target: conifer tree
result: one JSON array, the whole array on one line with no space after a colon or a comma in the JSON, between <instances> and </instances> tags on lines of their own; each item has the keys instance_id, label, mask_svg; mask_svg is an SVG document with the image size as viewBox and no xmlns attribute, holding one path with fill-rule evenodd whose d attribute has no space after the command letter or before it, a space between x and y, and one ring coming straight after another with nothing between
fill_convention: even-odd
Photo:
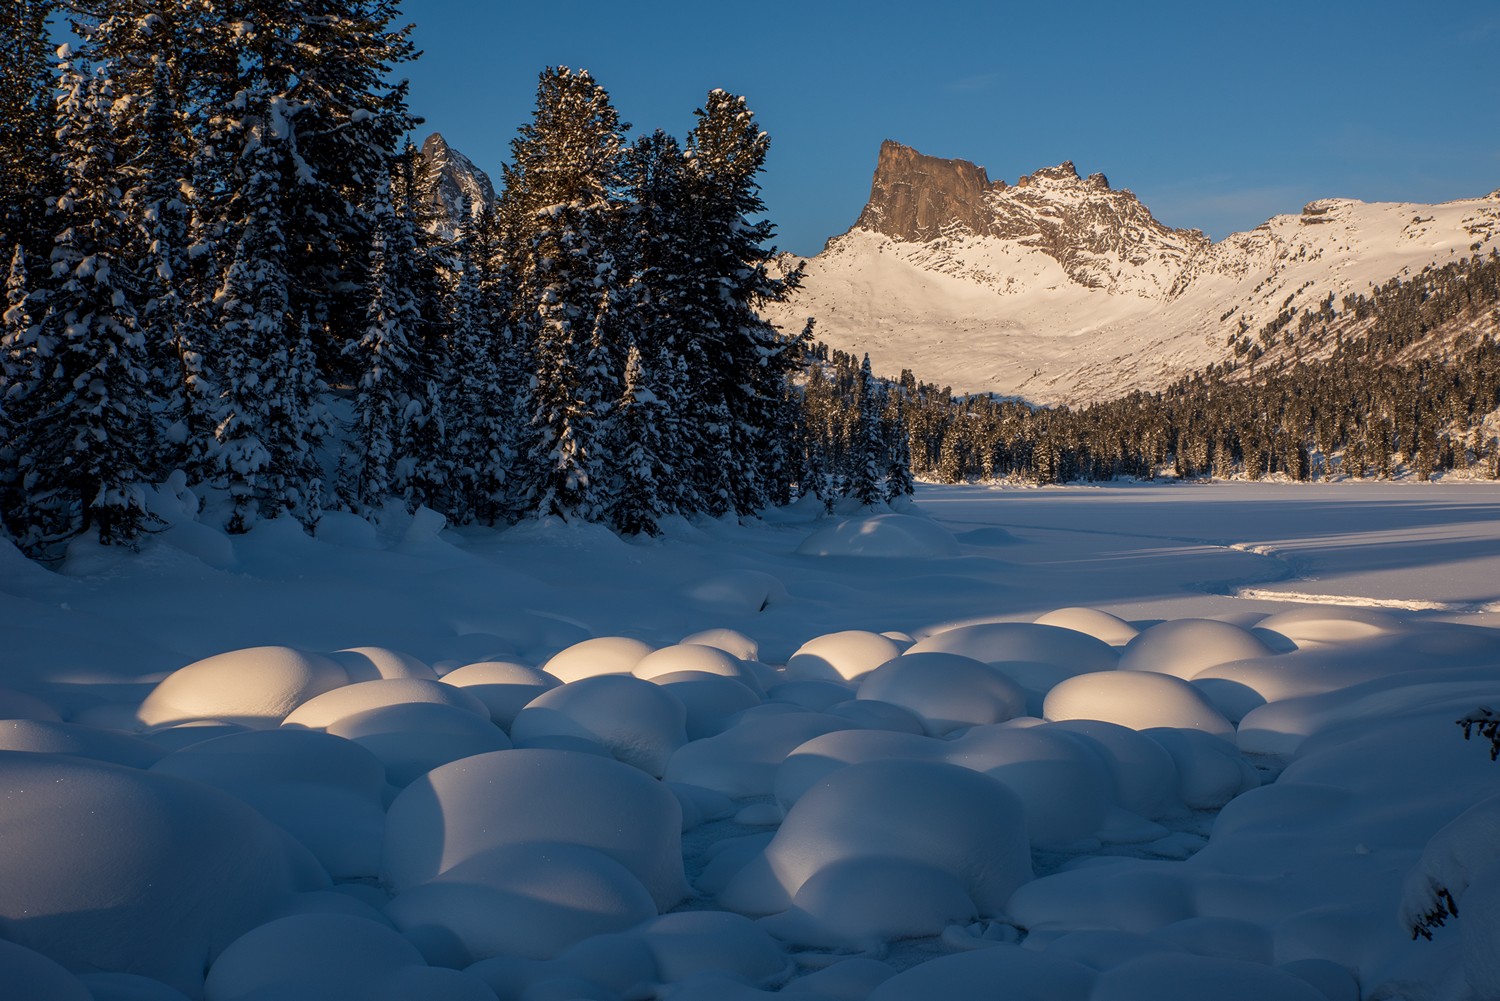
<instances>
[{"instance_id":1,"label":"conifer tree","mask_svg":"<svg viewBox=\"0 0 1500 1001\"><path fill-rule=\"evenodd\" d=\"M262 90L247 97L247 108L258 120L243 150L245 184L237 200L240 235L220 298L223 322L217 348L222 379L221 413L217 430L220 471L234 504L227 527L233 532L246 532L258 516L277 517L285 510L309 525L316 520L320 505L313 449L318 434L303 398L315 374L300 370L312 362L303 343L310 341L306 316L295 313L291 300L282 192L295 168L287 141L286 103Z\"/></svg>"},{"instance_id":2,"label":"conifer tree","mask_svg":"<svg viewBox=\"0 0 1500 1001\"><path fill-rule=\"evenodd\" d=\"M345 351L354 356L358 375L354 403L354 420L339 487L340 501L350 510L365 516L378 508L388 496L396 492L396 468L411 385L412 341L419 319L411 288L402 285L402 265L392 255L402 253L388 183L385 179L376 189L373 213L376 221L368 281L370 300L366 312L366 328L360 340L350 342Z\"/></svg>"},{"instance_id":3,"label":"conifer tree","mask_svg":"<svg viewBox=\"0 0 1500 1001\"><path fill-rule=\"evenodd\" d=\"M686 154L695 209L689 221L699 265L691 280L700 291L701 319L690 333L686 352L700 380L694 416L703 419L714 413L727 415L725 446L718 467L727 471L731 508L743 515L766 504L765 460L786 378L798 367L804 338L787 337L758 315L760 305L787 297L800 284L800 269L776 277L772 272L774 226L764 218L758 178L770 146L768 136L760 131L743 98L714 89L696 114L698 121L688 138Z\"/></svg>"},{"instance_id":4,"label":"conifer tree","mask_svg":"<svg viewBox=\"0 0 1500 1001\"><path fill-rule=\"evenodd\" d=\"M142 484L162 472L149 467L147 444L151 421L146 351L137 316L138 284L130 262L131 234L122 202L121 180L110 114L115 100L108 81L64 51L58 109L61 162L66 189L56 202L56 242L51 256L56 284L48 296L34 348L38 377L18 408L15 447L23 510L13 522L25 545L39 547L83 529L95 528L102 543L132 544L147 522Z\"/></svg>"},{"instance_id":5,"label":"conifer tree","mask_svg":"<svg viewBox=\"0 0 1500 1001\"><path fill-rule=\"evenodd\" d=\"M670 480L674 471L665 460L666 449L661 438L663 402L650 387L652 380L643 370L641 353L633 344L628 350L624 386L612 424L611 455L614 461L607 471L614 484L607 514L611 525L622 534L658 534L658 519L665 511L660 495L660 485Z\"/></svg>"},{"instance_id":6,"label":"conifer tree","mask_svg":"<svg viewBox=\"0 0 1500 1001\"><path fill-rule=\"evenodd\" d=\"M864 507L874 506L884 499L881 476L886 451L881 433L880 414L883 404L878 383L874 380L867 353L861 365L856 400L858 414L850 460L846 491Z\"/></svg>"},{"instance_id":7,"label":"conifer tree","mask_svg":"<svg viewBox=\"0 0 1500 1001\"><path fill-rule=\"evenodd\" d=\"M53 234L46 220L46 199L62 190L57 168L56 118L53 91L56 74L48 22L58 8L55 0L9 0L0 7L0 247L10 250L19 244L26 252L25 258L36 271L30 276L33 280L41 278L51 250Z\"/></svg>"},{"instance_id":8,"label":"conifer tree","mask_svg":"<svg viewBox=\"0 0 1500 1001\"><path fill-rule=\"evenodd\" d=\"M505 215L512 228L506 237L515 266L516 296L513 321L533 348L536 366L534 406L523 476L530 489L524 507L543 515L597 517L600 512L592 476L603 439L603 411L614 397L618 329L610 316L610 289L621 284L611 249L619 207L616 194L623 127L605 91L587 74L562 67L545 71L539 82L536 113L512 144L513 164L506 169Z\"/></svg>"}]
</instances>

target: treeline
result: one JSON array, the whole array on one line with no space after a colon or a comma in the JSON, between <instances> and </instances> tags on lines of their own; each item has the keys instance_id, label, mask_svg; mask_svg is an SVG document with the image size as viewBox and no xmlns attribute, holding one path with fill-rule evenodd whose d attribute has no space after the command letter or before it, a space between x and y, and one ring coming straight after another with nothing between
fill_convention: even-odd
<instances>
[{"instance_id":1,"label":"treeline","mask_svg":"<svg viewBox=\"0 0 1500 1001\"><path fill-rule=\"evenodd\" d=\"M423 216L435 200L406 135L416 123L392 71L417 56L394 0L77 0L66 5L81 44L53 55L47 24L61 6L52 0L10 0L0 15L0 246L11 252L0 348L0 525L31 553L90 529L105 543L130 543L153 526L146 494L176 470L225 500L225 527L244 532L258 519L288 515L311 527L327 504L368 516L395 498L411 510L423 504L462 524L551 515L603 521L624 532L652 532L668 513L746 514L805 492L842 490L807 452L802 392L795 384L808 334L787 336L759 318L756 308L797 288L801 272L776 272L757 182L770 142L740 96L710 92L684 142L658 131L630 142L607 93L586 73L560 68L541 73L534 119L519 130L496 205L464 207L456 231Z\"/></svg>"},{"instance_id":2,"label":"treeline","mask_svg":"<svg viewBox=\"0 0 1500 1001\"><path fill-rule=\"evenodd\" d=\"M1388 282L1365 294L1348 296L1337 310L1331 299L1265 328L1241 358L1192 374L1159 393L1139 393L1078 408L1042 408L991 397L955 397L904 372L896 384L906 400L913 468L919 476L943 482L1010 477L1041 484L1171 476L1257 479L1280 474L1298 481L1338 476L1388 478L1406 472L1423 481L1450 469L1500 479L1500 344L1500 254L1493 252ZM1280 344L1275 356L1263 349Z\"/></svg>"}]
</instances>

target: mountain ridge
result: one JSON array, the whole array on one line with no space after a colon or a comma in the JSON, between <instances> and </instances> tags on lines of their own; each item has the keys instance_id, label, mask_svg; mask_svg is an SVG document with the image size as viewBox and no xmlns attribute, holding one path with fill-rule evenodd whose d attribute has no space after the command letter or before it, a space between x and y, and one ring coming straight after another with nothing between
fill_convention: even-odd
<instances>
[{"instance_id":1,"label":"mountain ridge","mask_svg":"<svg viewBox=\"0 0 1500 1001\"><path fill-rule=\"evenodd\" d=\"M1071 161L1034 171L1013 183L990 180L985 169L964 160L940 160L888 139L881 148L868 202L853 226L807 261L803 287L791 301L767 307L768 317L788 327L815 315L821 340L855 354L867 352L880 371L912 370L920 377L965 392L992 392L1042 403L1073 403L1160 388L1193 370L1243 356L1242 343L1289 310L1315 309L1328 298L1363 293L1391 278L1494 249L1500 242L1500 194L1433 205L1326 198L1214 243L1199 230L1166 227L1127 189L1113 189L1103 173L1081 178Z\"/></svg>"}]
</instances>

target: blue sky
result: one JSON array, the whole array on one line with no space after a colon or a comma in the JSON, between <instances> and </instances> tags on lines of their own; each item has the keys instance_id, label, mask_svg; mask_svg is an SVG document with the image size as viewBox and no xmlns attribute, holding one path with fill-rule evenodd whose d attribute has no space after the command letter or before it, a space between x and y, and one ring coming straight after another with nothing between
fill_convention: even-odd
<instances>
[{"instance_id":1,"label":"blue sky","mask_svg":"<svg viewBox=\"0 0 1500 1001\"><path fill-rule=\"evenodd\" d=\"M517 127L532 115L537 74L551 64L590 70L638 134L660 127L681 137L693 124L692 111L713 86L744 94L773 143L762 190L782 248L809 255L852 224L866 198L879 144L890 137L929 154L973 160L1005 180L1071 158L1082 174L1103 170L1115 187L1131 188L1167 225L1201 228L1216 239L1321 197L1429 201L1478 196L1500 188L1500 5L1493 0L1322 2L1013 3L930 0L745 4L586 1L519 4L466 0L404 0L424 57L399 72L412 78L411 108L427 119L417 139L435 130L497 178Z\"/></svg>"}]
</instances>

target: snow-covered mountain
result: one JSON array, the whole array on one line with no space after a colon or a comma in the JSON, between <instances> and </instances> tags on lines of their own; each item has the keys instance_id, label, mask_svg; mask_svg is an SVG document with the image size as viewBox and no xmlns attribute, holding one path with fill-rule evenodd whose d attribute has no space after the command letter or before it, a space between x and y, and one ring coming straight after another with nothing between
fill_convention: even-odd
<instances>
[{"instance_id":1,"label":"snow-covered mountain","mask_svg":"<svg viewBox=\"0 0 1500 1001\"><path fill-rule=\"evenodd\" d=\"M425 196L428 225L445 237L450 238L459 219L463 200L467 198L473 211L491 205L496 197L491 178L465 155L449 146L440 133L433 133L423 142L418 159L418 174L420 187Z\"/></svg>"},{"instance_id":2,"label":"snow-covered mountain","mask_svg":"<svg viewBox=\"0 0 1500 1001\"><path fill-rule=\"evenodd\" d=\"M889 375L908 367L920 378L964 392L996 392L1042 402L1079 402L1161 387L1183 373L1228 358L1230 337L1253 333L1288 309L1300 311L1389 280L1500 247L1500 190L1485 197L1433 205L1325 199L1214 244L1201 231L1166 228L1130 191L1113 189L1101 173L1080 179L1071 162L1042 169L1013 183L990 181L984 169L964 161L933 158L889 140L881 148L869 202L854 226L806 262L805 286L793 301L767 309L771 318L789 329L815 315L819 339L847 351L870 354L875 369Z\"/></svg>"}]
</instances>

